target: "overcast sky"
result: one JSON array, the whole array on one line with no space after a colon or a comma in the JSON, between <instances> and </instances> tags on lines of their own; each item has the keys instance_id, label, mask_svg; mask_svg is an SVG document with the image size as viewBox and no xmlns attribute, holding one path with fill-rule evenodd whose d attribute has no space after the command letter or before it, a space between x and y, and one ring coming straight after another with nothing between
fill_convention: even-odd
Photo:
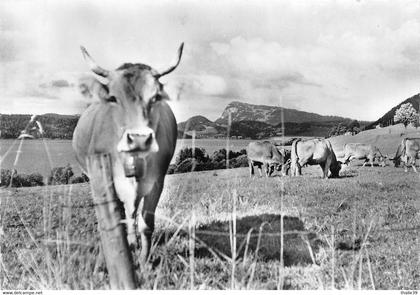
<instances>
[{"instance_id":1,"label":"overcast sky","mask_svg":"<svg viewBox=\"0 0 420 295\"><path fill-rule=\"evenodd\" d=\"M164 79L168 90L174 100L171 104L179 122L199 113L213 120L218 118L227 104L234 100L257 104L275 105L328 115L337 115L364 120L375 120L402 100L420 92L420 1L295 1L121 1L0 1L0 113L41 113L54 112L64 114L81 113L87 104L74 86L79 76L88 70L78 47L83 44L103 68L114 69L124 62L142 62L158 69L163 68L175 57L179 43L185 42L184 54L179 68Z\"/></svg>"}]
</instances>

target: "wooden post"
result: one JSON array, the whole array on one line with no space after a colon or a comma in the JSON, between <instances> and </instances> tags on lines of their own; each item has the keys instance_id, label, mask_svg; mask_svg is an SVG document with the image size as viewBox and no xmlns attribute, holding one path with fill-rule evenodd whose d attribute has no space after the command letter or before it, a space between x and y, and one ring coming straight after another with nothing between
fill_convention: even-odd
<instances>
[{"instance_id":1,"label":"wooden post","mask_svg":"<svg viewBox=\"0 0 420 295\"><path fill-rule=\"evenodd\" d=\"M125 225L121 221L125 216L122 202L117 197L113 181L112 172L111 156L108 154L96 154L87 157L87 168L89 175L93 200L98 221L98 227L100 234L101 241L109 276L111 289L136 289L136 284L131 253L128 245Z\"/></svg>"}]
</instances>

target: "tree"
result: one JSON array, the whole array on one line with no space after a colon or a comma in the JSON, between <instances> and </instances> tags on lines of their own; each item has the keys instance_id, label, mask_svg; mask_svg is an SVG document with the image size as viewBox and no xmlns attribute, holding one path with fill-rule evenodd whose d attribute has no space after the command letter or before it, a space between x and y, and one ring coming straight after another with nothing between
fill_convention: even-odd
<instances>
[{"instance_id":1,"label":"tree","mask_svg":"<svg viewBox=\"0 0 420 295\"><path fill-rule=\"evenodd\" d=\"M356 134L360 132L360 123L356 120L354 120L350 122L347 126L347 131L352 133L352 135Z\"/></svg>"},{"instance_id":2,"label":"tree","mask_svg":"<svg viewBox=\"0 0 420 295\"><path fill-rule=\"evenodd\" d=\"M397 122L403 123L406 128L409 123L417 124L417 123L419 119L419 115L417 111L416 111L411 103L405 103L407 104L402 104L400 108L396 110L394 117L394 122L399 123Z\"/></svg>"}]
</instances>

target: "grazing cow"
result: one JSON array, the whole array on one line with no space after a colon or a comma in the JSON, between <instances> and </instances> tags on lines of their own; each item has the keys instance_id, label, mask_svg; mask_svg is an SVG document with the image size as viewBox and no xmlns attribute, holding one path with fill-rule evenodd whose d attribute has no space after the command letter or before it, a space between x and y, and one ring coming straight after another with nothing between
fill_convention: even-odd
<instances>
[{"instance_id":1,"label":"grazing cow","mask_svg":"<svg viewBox=\"0 0 420 295\"><path fill-rule=\"evenodd\" d=\"M292 146L291 157L291 175L301 175L301 167L307 164L310 165L315 165L319 164L323 171L323 177L328 179L328 172L330 169L331 177L339 177L339 172L341 168L341 162L336 160L336 156L334 152L330 142L325 139L312 139L306 140L298 139L293 142Z\"/></svg>"},{"instance_id":2,"label":"grazing cow","mask_svg":"<svg viewBox=\"0 0 420 295\"><path fill-rule=\"evenodd\" d=\"M415 168L416 160L420 158L420 138L404 138L401 143L398 147L394 158L390 159L394 161L395 168L399 166L401 162L404 164L405 172L408 172L408 167L411 166L416 173L417 169Z\"/></svg>"},{"instance_id":3,"label":"grazing cow","mask_svg":"<svg viewBox=\"0 0 420 295\"><path fill-rule=\"evenodd\" d=\"M87 52L85 48L81 47L83 55L90 68L96 76L80 87L85 95L98 97L99 101L92 103L82 114L74 131L72 144L78 161L84 171L87 171L87 156L105 153L110 154L114 184L117 195L124 205L127 228L127 237L130 245L135 245L137 241L136 229L140 232L142 248L139 261L144 265L147 261L151 245L151 239L154 228L154 215L163 187L165 175L175 150L177 135L177 125L173 112L166 102L169 98L159 78L173 71L178 65L182 56L183 44L179 47L176 61L166 70L160 72L147 65L142 64L125 63L114 71L108 71L97 65ZM143 199L141 214L137 214L141 199Z\"/></svg>"},{"instance_id":4,"label":"grazing cow","mask_svg":"<svg viewBox=\"0 0 420 295\"><path fill-rule=\"evenodd\" d=\"M260 176L263 176L261 171L263 166L265 171L266 177L269 177L275 170L279 171L287 163L287 159L288 155L286 151L282 150L278 150L275 145L268 141L258 142L250 142L246 148L249 166L250 172L250 176L254 175L254 166L258 166ZM284 172L283 170L283 175L285 175Z\"/></svg>"},{"instance_id":5,"label":"grazing cow","mask_svg":"<svg viewBox=\"0 0 420 295\"><path fill-rule=\"evenodd\" d=\"M363 167L370 162L371 167L373 167L373 163L376 158L382 167L387 166L385 161L387 157L383 155L377 147L370 144L358 143L348 143L344 145L344 150L345 154L343 162L347 165L350 161L355 159L364 160Z\"/></svg>"}]
</instances>

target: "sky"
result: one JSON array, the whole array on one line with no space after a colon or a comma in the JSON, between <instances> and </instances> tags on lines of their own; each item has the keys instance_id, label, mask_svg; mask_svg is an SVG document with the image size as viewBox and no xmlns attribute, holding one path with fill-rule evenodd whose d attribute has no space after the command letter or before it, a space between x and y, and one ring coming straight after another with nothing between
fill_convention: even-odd
<instances>
[{"instance_id":1,"label":"sky","mask_svg":"<svg viewBox=\"0 0 420 295\"><path fill-rule=\"evenodd\" d=\"M172 1L145 1L109 0L95 1L1 0L0 5L0 113L41 114L45 113L80 114L89 102L78 92L77 79L89 72L78 47L84 45L98 64L107 69L115 69L125 62L141 62L162 70L175 58L180 42L185 42L184 53L179 68L162 79L171 98L171 105L178 121L183 121L194 115L203 115L212 120L217 119L229 102L234 101L286 107L326 115L337 115L360 120L376 120L401 101L420 92L420 0L394 1L295 1L213 1L176 0Z\"/></svg>"}]
</instances>

